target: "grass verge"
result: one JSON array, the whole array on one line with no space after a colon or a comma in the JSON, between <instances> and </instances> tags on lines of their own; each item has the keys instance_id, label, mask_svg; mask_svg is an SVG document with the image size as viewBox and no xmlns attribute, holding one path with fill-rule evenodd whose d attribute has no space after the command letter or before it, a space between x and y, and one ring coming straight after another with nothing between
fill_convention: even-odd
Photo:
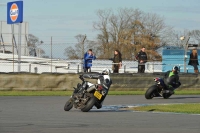
<instances>
[{"instance_id":1,"label":"grass verge","mask_svg":"<svg viewBox=\"0 0 200 133\"><path fill-rule=\"evenodd\" d=\"M72 91L0 91L0 96L70 96L72 93ZM145 91L109 91L108 95L144 95L145 93ZM175 95L200 95L200 90L183 90L179 91L177 91L176 90Z\"/></svg>"},{"instance_id":2,"label":"grass verge","mask_svg":"<svg viewBox=\"0 0 200 133\"><path fill-rule=\"evenodd\" d=\"M70 96L72 93L72 91L0 91L0 96Z\"/></svg>"},{"instance_id":3,"label":"grass verge","mask_svg":"<svg viewBox=\"0 0 200 133\"><path fill-rule=\"evenodd\" d=\"M200 114L200 103L189 103L185 104L173 104L159 105L155 105L145 106L130 108L130 110L139 111L157 112L167 112L180 113L195 114Z\"/></svg>"}]
</instances>

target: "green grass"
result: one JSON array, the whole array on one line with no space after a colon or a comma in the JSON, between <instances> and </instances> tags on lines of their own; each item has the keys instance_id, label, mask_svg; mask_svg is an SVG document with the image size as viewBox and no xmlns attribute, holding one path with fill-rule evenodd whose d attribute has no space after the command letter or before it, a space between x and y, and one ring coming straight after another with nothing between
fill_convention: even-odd
<instances>
[{"instance_id":1,"label":"green grass","mask_svg":"<svg viewBox=\"0 0 200 133\"><path fill-rule=\"evenodd\" d=\"M72 93L72 91L0 91L0 96L70 96Z\"/></svg>"},{"instance_id":2,"label":"green grass","mask_svg":"<svg viewBox=\"0 0 200 133\"><path fill-rule=\"evenodd\" d=\"M144 106L131 108L131 110L137 111L141 111L156 112L166 112L181 113L196 114L200 114L200 103L189 103L187 104L172 104L160 105L156 105Z\"/></svg>"},{"instance_id":3,"label":"green grass","mask_svg":"<svg viewBox=\"0 0 200 133\"><path fill-rule=\"evenodd\" d=\"M175 95L200 95L200 90L177 90L176 92L175 90Z\"/></svg>"},{"instance_id":4,"label":"green grass","mask_svg":"<svg viewBox=\"0 0 200 133\"><path fill-rule=\"evenodd\" d=\"M112 95L144 95L146 91L109 91L109 93L107 94ZM177 90L179 91L175 91L175 95L200 95L200 90Z\"/></svg>"},{"instance_id":5,"label":"green grass","mask_svg":"<svg viewBox=\"0 0 200 133\"><path fill-rule=\"evenodd\" d=\"M109 91L108 95L144 95L145 93L145 91Z\"/></svg>"},{"instance_id":6,"label":"green grass","mask_svg":"<svg viewBox=\"0 0 200 133\"><path fill-rule=\"evenodd\" d=\"M72 91L0 91L0 96L70 96L72 93ZM145 93L145 91L109 91L108 95L144 95ZM176 95L200 95L200 90L184 90L180 91L176 91L175 94Z\"/></svg>"}]
</instances>

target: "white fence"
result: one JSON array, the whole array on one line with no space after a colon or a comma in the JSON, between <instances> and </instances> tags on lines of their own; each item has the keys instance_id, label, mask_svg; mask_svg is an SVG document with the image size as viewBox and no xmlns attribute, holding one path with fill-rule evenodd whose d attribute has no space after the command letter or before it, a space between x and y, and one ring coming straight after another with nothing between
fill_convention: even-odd
<instances>
[{"instance_id":1,"label":"white fence","mask_svg":"<svg viewBox=\"0 0 200 133\"><path fill-rule=\"evenodd\" d=\"M79 60L61 60L57 59L41 58L34 57L28 56L22 56L20 66L21 64L21 72L40 73L48 72L49 73L76 73L81 72L81 66L82 68L81 62L83 61ZM0 53L0 72L18 72L18 57L17 55L7 54ZM112 67L112 61L108 60L94 60L92 64L92 69L91 67L92 72L99 72L103 70L105 68L111 69ZM119 73L137 73L137 67L138 63L135 61L123 61L122 66L122 67L119 71ZM148 73L157 72L161 72L162 70L162 66L161 62L150 62L146 63L146 68L145 72Z\"/></svg>"}]
</instances>

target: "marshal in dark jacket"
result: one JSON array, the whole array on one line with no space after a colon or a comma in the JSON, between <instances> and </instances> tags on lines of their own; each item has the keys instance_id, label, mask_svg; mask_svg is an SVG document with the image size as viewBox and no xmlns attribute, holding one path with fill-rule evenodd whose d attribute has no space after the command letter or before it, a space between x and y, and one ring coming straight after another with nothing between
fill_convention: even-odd
<instances>
[{"instance_id":1,"label":"marshal in dark jacket","mask_svg":"<svg viewBox=\"0 0 200 133\"><path fill-rule=\"evenodd\" d=\"M140 62L142 59L143 63L146 63L147 61L147 56L146 52L143 52L142 50L137 54L136 58L138 61L138 63L142 63Z\"/></svg>"}]
</instances>

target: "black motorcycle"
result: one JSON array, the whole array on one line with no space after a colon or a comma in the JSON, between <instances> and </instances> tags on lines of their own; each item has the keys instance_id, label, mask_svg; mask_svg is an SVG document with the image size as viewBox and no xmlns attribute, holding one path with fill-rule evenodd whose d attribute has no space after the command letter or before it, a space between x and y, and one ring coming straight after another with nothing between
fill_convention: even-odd
<instances>
[{"instance_id":1,"label":"black motorcycle","mask_svg":"<svg viewBox=\"0 0 200 133\"><path fill-rule=\"evenodd\" d=\"M100 109L105 98L108 93L110 86L112 83L112 82L109 76L109 70L105 70L101 73L88 73L80 75L79 78L82 80L82 84L78 83L76 89L75 87L71 97L66 103L63 110L68 111L73 108L73 107L77 109L81 109L82 112L87 112L94 106L96 106L97 109ZM85 80L86 78L97 79L97 84L92 84L92 83Z\"/></svg>"},{"instance_id":2,"label":"black motorcycle","mask_svg":"<svg viewBox=\"0 0 200 133\"><path fill-rule=\"evenodd\" d=\"M145 94L145 98L148 99L152 99L154 97L164 97L162 98L167 99L173 94L170 92L171 91L167 89L165 84L162 78L155 78L154 80L156 84L148 88Z\"/></svg>"}]
</instances>

